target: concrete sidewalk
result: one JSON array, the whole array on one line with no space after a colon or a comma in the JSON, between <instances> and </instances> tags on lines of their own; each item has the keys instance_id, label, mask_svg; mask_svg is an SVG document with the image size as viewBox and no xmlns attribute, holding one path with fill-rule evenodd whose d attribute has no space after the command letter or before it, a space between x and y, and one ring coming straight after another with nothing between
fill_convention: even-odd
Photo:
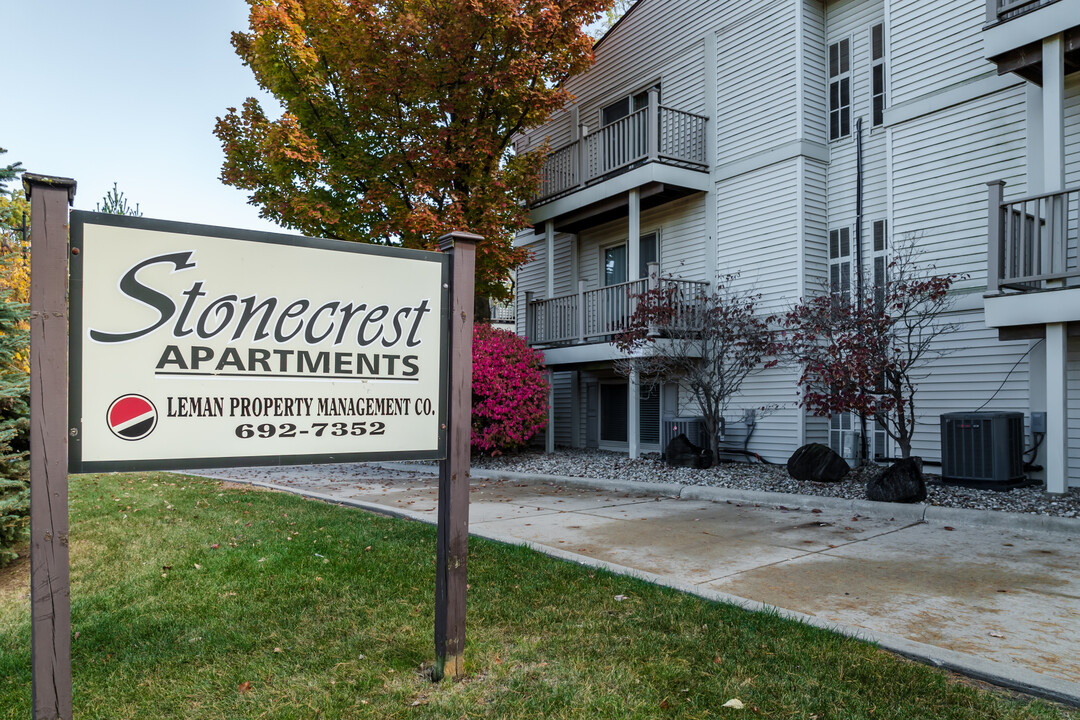
<instances>
[{"instance_id":1,"label":"concrete sidewalk","mask_svg":"<svg viewBox=\"0 0 1080 720\"><path fill-rule=\"evenodd\" d=\"M548 478L476 471L471 489L470 530L474 535L517 544L524 543L550 555L614 571L752 609L777 608L783 615L875 642L889 650L995 683L1080 707L1080 522L977 511L961 511L789 495L575 478ZM437 495L435 467L355 464L195 471L201 475L255 484L434 523Z\"/></svg>"}]
</instances>

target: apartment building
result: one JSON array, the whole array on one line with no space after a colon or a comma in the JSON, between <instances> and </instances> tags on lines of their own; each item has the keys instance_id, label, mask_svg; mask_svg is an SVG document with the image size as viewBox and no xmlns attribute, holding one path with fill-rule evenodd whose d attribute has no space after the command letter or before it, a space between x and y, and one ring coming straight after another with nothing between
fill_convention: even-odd
<instances>
[{"instance_id":1,"label":"apartment building","mask_svg":"<svg viewBox=\"0 0 1080 720\"><path fill-rule=\"evenodd\" d=\"M948 320L959 328L940 340L947 352L922 374L917 395L918 427L912 452L931 460L940 458L939 416L960 409L1021 411L1025 418L1025 448L1036 442L1029 423L1032 413L1046 413L1046 433L1037 455L1050 492L1080 485L1080 273L1077 258L1080 174L1080 0L640 0L595 46L596 65L566 83L576 101L519 140L519 149L548 144L543 186L531 205L532 228L517 238L535 257L517 272L516 329L544 351L553 379L553 413L548 445L642 452L661 450L663 418L695 413L676 385L656 389L612 370L618 354L609 341L631 312L626 298L644 288L651 267L667 282L693 289L737 271L740 284L762 294L762 312L779 312L827 286L878 276L896 243L912 243L941 272L963 272ZM774 406L756 422L749 449L777 463L806 442L824 442L840 449L858 426L851 417L815 418L797 407L797 368L776 366L749 378L730 412ZM868 444L879 457L895 454L886 436L870 427Z\"/></svg>"}]
</instances>

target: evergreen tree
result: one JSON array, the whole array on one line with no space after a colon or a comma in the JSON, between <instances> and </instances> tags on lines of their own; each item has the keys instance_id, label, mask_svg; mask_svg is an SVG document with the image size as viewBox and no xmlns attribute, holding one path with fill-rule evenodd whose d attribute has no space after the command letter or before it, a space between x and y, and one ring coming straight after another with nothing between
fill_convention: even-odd
<instances>
[{"instance_id":1,"label":"evergreen tree","mask_svg":"<svg viewBox=\"0 0 1080 720\"><path fill-rule=\"evenodd\" d=\"M29 428L29 379L24 362L28 349L28 333L26 321L26 305L0 298L0 568L18 556L12 548L26 536L29 519L29 490L27 457ZM6 182L15 178L22 171L20 162L0 167L0 195L7 195Z\"/></svg>"},{"instance_id":2,"label":"evergreen tree","mask_svg":"<svg viewBox=\"0 0 1080 720\"><path fill-rule=\"evenodd\" d=\"M27 349L28 333L25 329L25 305L0 299L0 567L17 557L12 547L25 537L29 519L28 441L29 429L29 375L20 368L20 357Z\"/></svg>"},{"instance_id":3,"label":"evergreen tree","mask_svg":"<svg viewBox=\"0 0 1080 720\"><path fill-rule=\"evenodd\" d=\"M8 191L7 188L7 182L16 178L23 170L19 161L5 166L0 166L0 195L6 195ZM0 155L8 153L6 149L0 147Z\"/></svg>"},{"instance_id":4,"label":"evergreen tree","mask_svg":"<svg viewBox=\"0 0 1080 720\"><path fill-rule=\"evenodd\" d=\"M129 204L122 191L118 191L117 185L114 181L113 189L106 194L101 201L94 208L98 212L136 217L142 217L138 202L133 209Z\"/></svg>"}]
</instances>

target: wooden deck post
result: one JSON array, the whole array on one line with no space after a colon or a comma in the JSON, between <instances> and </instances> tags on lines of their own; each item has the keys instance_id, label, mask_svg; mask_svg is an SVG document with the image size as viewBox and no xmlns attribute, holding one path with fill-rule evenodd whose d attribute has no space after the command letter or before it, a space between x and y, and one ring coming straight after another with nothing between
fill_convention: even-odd
<instances>
[{"instance_id":1,"label":"wooden deck post","mask_svg":"<svg viewBox=\"0 0 1080 720\"><path fill-rule=\"evenodd\" d=\"M68 209L77 188L75 180L24 173L22 182L31 205L30 371L31 584L32 682L33 719L38 720L70 719L72 715L71 634L69 566L67 455L67 345L68 333L66 296L68 239Z\"/></svg>"},{"instance_id":2,"label":"wooden deck post","mask_svg":"<svg viewBox=\"0 0 1080 720\"><path fill-rule=\"evenodd\" d=\"M579 344L584 344L587 335L586 328L586 315L585 300L586 280L579 280L577 284L576 312L577 322L577 339Z\"/></svg>"},{"instance_id":3,"label":"wooden deck post","mask_svg":"<svg viewBox=\"0 0 1080 720\"><path fill-rule=\"evenodd\" d=\"M987 294L998 294L1003 268L1001 264L1003 236L1002 209L1004 181L999 180L987 183L988 189L988 206L987 210L988 220L987 275Z\"/></svg>"},{"instance_id":4,"label":"wooden deck post","mask_svg":"<svg viewBox=\"0 0 1080 720\"><path fill-rule=\"evenodd\" d=\"M465 613L466 603L471 417L473 305L476 245L482 238L471 233L455 232L439 237L439 249L449 255L451 267L448 396L447 458L440 462L438 505L435 611L434 635L436 656L431 678L437 682L446 674L456 678L464 673Z\"/></svg>"},{"instance_id":5,"label":"wooden deck post","mask_svg":"<svg viewBox=\"0 0 1080 720\"><path fill-rule=\"evenodd\" d=\"M661 130L661 118L659 100L659 88L655 86L648 89L648 99L649 105L647 113L648 118L647 122L647 155L648 161L653 162L657 160L659 149L659 141Z\"/></svg>"}]
</instances>

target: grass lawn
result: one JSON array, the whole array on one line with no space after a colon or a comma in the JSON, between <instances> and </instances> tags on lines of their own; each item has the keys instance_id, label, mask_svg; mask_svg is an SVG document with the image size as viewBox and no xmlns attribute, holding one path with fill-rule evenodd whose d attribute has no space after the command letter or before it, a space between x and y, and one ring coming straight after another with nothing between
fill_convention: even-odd
<instances>
[{"instance_id":1,"label":"grass lawn","mask_svg":"<svg viewBox=\"0 0 1080 720\"><path fill-rule=\"evenodd\" d=\"M76 718L584 718L796 718L807 720L854 718L1076 718L1058 707L978 689L937 671L830 633L557 561L531 551L473 539L470 543L467 678L433 684L424 676L432 658L435 528L269 492L224 487L217 482L162 473L71 477L73 659ZM28 566L22 562L0 572L0 719L31 717ZM733 697L745 703L742 711L721 706Z\"/></svg>"}]
</instances>

